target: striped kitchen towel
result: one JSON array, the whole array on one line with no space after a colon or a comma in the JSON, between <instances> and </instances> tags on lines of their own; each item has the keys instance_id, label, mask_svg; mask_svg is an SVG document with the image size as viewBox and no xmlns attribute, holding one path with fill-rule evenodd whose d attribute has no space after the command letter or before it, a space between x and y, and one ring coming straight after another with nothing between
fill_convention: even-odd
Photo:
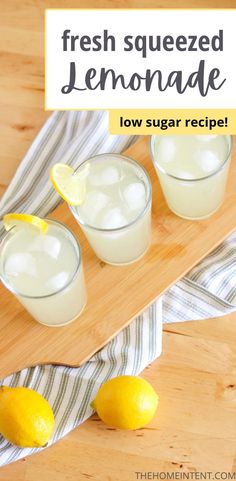
<instances>
[{"instance_id":1,"label":"striped kitchen towel","mask_svg":"<svg viewBox=\"0 0 236 481\"><path fill-rule=\"evenodd\" d=\"M22 385L35 389L48 399L55 413L56 423L55 433L49 444L54 443L88 418L93 413L90 404L102 382L110 378L122 374L138 374L150 363L160 355L162 323L202 319L219 316L236 310L236 233L234 233L220 246L216 249L187 275L140 315L101 350L82 366L77 368L47 365L25 369L1 380L1 384L13 386ZM45 217L61 200L50 184L48 175L50 168L55 162L62 161L76 167L85 159L97 153L110 152L121 152L135 141L135 137L121 136L109 136L107 112L55 112L46 123L33 143L19 167L9 187L0 202L0 218L9 211L28 212ZM11 445L0 437L0 466L16 460L40 450L36 449L21 449ZM0 235L5 230L0 225Z\"/></svg>"}]
</instances>

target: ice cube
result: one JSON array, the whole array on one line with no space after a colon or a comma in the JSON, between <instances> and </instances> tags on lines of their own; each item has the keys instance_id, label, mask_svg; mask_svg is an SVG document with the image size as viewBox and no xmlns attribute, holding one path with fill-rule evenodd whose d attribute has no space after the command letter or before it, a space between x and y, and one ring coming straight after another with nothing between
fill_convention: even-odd
<instances>
[{"instance_id":1,"label":"ice cube","mask_svg":"<svg viewBox=\"0 0 236 481\"><path fill-rule=\"evenodd\" d=\"M20 253L15 253L10 255L7 259L5 265L5 269L6 275L16 277L20 274L26 274L32 277L36 277L37 273L36 264L34 258L32 254L23 252L22 253L18 252Z\"/></svg>"},{"instance_id":2,"label":"ice cube","mask_svg":"<svg viewBox=\"0 0 236 481\"><path fill-rule=\"evenodd\" d=\"M80 207L79 210L85 218L86 220L89 224L93 224L97 216L104 207L108 204L109 200L109 196L104 193L97 190L94 190L87 193L85 201Z\"/></svg>"},{"instance_id":3,"label":"ice cube","mask_svg":"<svg viewBox=\"0 0 236 481\"><path fill-rule=\"evenodd\" d=\"M204 142L208 142L216 138L218 136L216 135L197 135L195 136L197 140Z\"/></svg>"},{"instance_id":4,"label":"ice cube","mask_svg":"<svg viewBox=\"0 0 236 481\"><path fill-rule=\"evenodd\" d=\"M210 150L202 150L200 151L195 153L195 157L199 166L204 174L208 174L213 172L217 170L220 165L221 162L219 158L215 153Z\"/></svg>"},{"instance_id":5,"label":"ice cube","mask_svg":"<svg viewBox=\"0 0 236 481\"><path fill-rule=\"evenodd\" d=\"M42 234L34 238L34 239L28 247L29 251L34 252L39 252L48 254L51 257L56 259L59 255L61 250L61 244L60 240L55 237L56 236Z\"/></svg>"},{"instance_id":6,"label":"ice cube","mask_svg":"<svg viewBox=\"0 0 236 481\"><path fill-rule=\"evenodd\" d=\"M157 145L156 149L157 161L160 160L160 162L171 162L174 160L176 151L176 144L174 140L170 138L164 137L163 136Z\"/></svg>"},{"instance_id":7,"label":"ice cube","mask_svg":"<svg viewBox=\"0 0 236 481\"><path fill-rule=\"evenodd\" d=\"M62 271L48 279L45 284L46 287L53 292L61 289L68 283L69 277L69 273L64 271Z\"/></svg>"},{"instance_id":8,"label":"ice cube","mask_svg":"<svg viewBox=\"0 0 236 481\"><path fill-rule=\"evenodd\" d=\"M121 227L128 224L127 220L123 215L120 208L116 207L114 207L106 211L101 222L101 228L106 229L112 229Z\"/></svg>"},{"instance_id":9,"label":"ice cube","mask_svg":"<svg viewBox=\"0 0 236 481\"><path fill-rule=\"evenodd\" d=\"M179 179L184 179L188 180L189 179L193 179L195 178L194 175L187 170L184 170L184 169L177 166L173 166L170 171L170 175L174 175L173 176L178 178Z\"/></svg>"},{"instance_id":10,"label":"ice cube","mask_svg":"<svg viewBox=\"0 0 236 481\"><path fill-rule=\"evenodd\" d=\"M108 166L96 172L89 174L89 181L92 186L112 185L120 181L120 173L119 169L114 166Z\"/></svg>"},{"instance_id":11,"label":"ice cube","mask_svg":"<svg viewBox=\"0 0 236 481\"><path fill-rule=\"evenodd\" d=\"M122 194L125 200L128 205L129 209L133 210L134 209L141 209L145 207L146 201L146 192L144 184L140 182L135 182L127 185L123 190Z\"/></svg>"}]
</instances>

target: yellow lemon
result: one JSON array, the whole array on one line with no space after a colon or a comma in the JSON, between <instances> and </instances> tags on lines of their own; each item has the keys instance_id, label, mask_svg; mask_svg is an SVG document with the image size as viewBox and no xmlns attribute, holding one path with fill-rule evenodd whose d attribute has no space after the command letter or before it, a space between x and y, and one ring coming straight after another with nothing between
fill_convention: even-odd
<instances>
[{"instance_id":1,"label":"yellow lemon","mask_svg":"<svg viewBox=\"0 0 236 481\"><path fill-rule=\"evenodd\" d=\"M48 229L48 225L46 221L36 216L28 214L13 213L9 213L9 214L4 215L3 220L4 226L7 231L11 229L14 226L18 226L22 227L25 225L30 225L38 229L43 233L46 233Z\"/></svg>"},{"instance_id":2,"label":"yellow lemon","mask_svg":"<svg viewBox=\"0 0 236 481\"><path fill-rule=\"evenodd\" d=\"M57 163L51 168L50 175L50 179L55 189L59 194L68 204L73 205L78 205L82 204L85 198L86 192L86 184L85 180L87 176L89 168L89 163L79 173L75 173L72 167L62 163Z\"/></svg>"},{"instance_id":3,"label":"yellow lemon","mask_svg":"<svg viewBox=\"0 0 236 481\"><path fill-rule=\"evenodd\" d=\"M128 375L114 378L104 383L100 388L92 405L101 419L107 424L121 429L132 430L139 429L149 423L154 416L157 408L159 399L157 394L151 385L145 380L136 376L129 376Z\"/></svg>"},{"instance_id":4,"label":"yellow lemon","mask_svg":"<svg viewBox=\"0 0 236 481\"><path fill-rule=\"evenodd\" d=\"M20 447L42 447L47 443L53 433L54 425L54 417L53 412L47 400L34 390L24 387L12 387L2 386L0 389L0 433L10 442Z\"/></svg>"}]
</instances>

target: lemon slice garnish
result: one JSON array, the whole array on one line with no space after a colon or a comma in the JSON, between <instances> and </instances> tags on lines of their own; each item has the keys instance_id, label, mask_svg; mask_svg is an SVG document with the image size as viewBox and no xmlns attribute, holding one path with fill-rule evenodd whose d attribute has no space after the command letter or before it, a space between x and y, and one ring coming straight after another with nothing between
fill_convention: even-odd
<instances>
[{"instance_id":1,"label":"lemon slice garnish","mask_svg":"<svg viewBox=\"0 0 236 481\"><path fill-rule=\"evenodd\" d=\"M65 164L57 163L51 168L50 175L50 179L55 189L59 194L68 204L73 205L81 205L84 201L86 194L86 183L85 181L88 174L89 164L87 164L81 172L75 174L73 168Z\"/></svg>"},{"instance_id":2,"label":"lemon slice garnish","mask_svg":"<svg viewBox=\"0 0 236 481\"><path fill-rule=\"evenodd\" d=\"M46 233L48 229L48 225L46 221L36 216L28 214L12 213L8 213L10 214L6 214L3 218L3 222L4 226L7 231L11 229L14 226L19 226L21 227L25 225L25 224L30 225L38 229L42 233Z\"/></svg>"}]
</instances>

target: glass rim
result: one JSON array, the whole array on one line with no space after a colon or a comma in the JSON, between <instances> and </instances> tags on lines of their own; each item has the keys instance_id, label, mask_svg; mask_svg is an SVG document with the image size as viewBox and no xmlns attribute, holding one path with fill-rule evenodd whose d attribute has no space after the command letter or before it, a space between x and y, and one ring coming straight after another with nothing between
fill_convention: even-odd
<instances>
[{"instance_id":1,"label":"glass rim","mask_svg":"<svg viewBox=\"0 0 236 481\"><path fill-rule=\"evenodd\" d=\"M78 240L70 228L69 228L63 223L59 221L55 220L51 218L45 217L44 219L48 222L53 224L57 224L65 230L69 232L69 234L73 239L75 246L76 244L78 263L76 269L73 275L64 286L57 290L52 292L53 293L38 296L36 295L27 295L21 292L13 286L5 276L1 268L1 263L0 266L0 279L7 289L14 294L21 297L31 299L42 299L51 297L56 295L60 293L66 289L73 281L77 275L82 262L81 248ZM7 242L7 238L11 232L14 227L14 225L10 230L5 233L0 243L0 256L2 251L4 242Z\"/></svg>"},{"instance_id":2,"label":"glass rim","mask_svg":"<svg viewBox=\"0 0 236 481\"><path fill-rule=\"evenodd\" d=\"M159 136L155 135L151 135L149 141L149 148L151 153L151 157L154 165L158 170L169 177L179 181L188 183L202 181L214 176L220 172L224 168L231 156L232 152L233 141L233 137L234 136L230 135L218 134L227 137L229 140L228 151L226 156L223 162L217 169L210 173L202 177L194 178L184 178L176 176L172 174L171 174L167 171L155 160L154 155L153 149L154 139Z\"/></svg>"},{"instance_id":3,"label":"glass rim","mask_svg":"<svg viewBox=\"0 0 236 481\"><path fill-rule=\"evenodd\" d=\"M81 219L76 210L76 206L73 206L68 204L71 211L75 218L81 226L92 230L101 232L106 233L115 232L119 232L128 228L133 225L141 219L146 213L152 200L152 185L150 177L146 169L140 164L135 160L130 157L115 153L101 153L103 154L98 154L87 159L81 163L79 167L75 171L76 174L85 163L92 161L99 161L103 157L109 156L118 158L122 159L135 166L141 169L147 179L148 189L149 189L148 196L146 201L145 206L136 218L127 224L123 226L118 227L114 228L100 228L92 225L88 223Z\"/></svg>"}]
</instances>

